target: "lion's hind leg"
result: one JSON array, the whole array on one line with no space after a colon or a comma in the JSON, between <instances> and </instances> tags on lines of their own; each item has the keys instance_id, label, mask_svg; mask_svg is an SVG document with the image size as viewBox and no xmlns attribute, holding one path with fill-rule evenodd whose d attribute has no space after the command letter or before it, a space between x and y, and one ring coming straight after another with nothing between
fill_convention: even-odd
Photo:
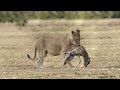
<instances>
[{"instance_id":1,"label":"lion's hind leg","mask_svg":"<svg viewBox=\"0 0 120 90\"><path fill-rule=\"evenodd\" d=\"M45 56L46 58L47 52L48 51L44 51L42 52L38 52L39 56L40 57L36 60L36 64L38 68L43 68L43 63Z\"/></svg>"}]
</instances>

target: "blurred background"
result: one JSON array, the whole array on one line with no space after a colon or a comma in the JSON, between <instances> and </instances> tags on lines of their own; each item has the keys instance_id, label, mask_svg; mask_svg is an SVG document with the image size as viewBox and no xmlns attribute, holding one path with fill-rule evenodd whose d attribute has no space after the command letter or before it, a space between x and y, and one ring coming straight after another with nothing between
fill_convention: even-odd
<instances>
[{"instance_id":1,"label":"blurred background","mask_svg":"<svg viewBox=\"0 0 120 90\"><path fill-rule=\"evenodd\" d=\"M120 11L0 11L0 22L17 22L18 25L25 25L25 23L26 23L28 19L44 19L42 20L51 19L71 19L69 20L78 19L97 19L112 18L120 18Z\"/></svg>"}]
</instances>

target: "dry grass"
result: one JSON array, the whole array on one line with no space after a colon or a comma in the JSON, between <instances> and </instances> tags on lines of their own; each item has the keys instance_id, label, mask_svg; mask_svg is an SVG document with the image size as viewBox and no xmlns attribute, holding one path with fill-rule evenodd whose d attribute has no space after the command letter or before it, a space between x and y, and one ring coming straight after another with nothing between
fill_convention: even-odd
<instances>
[{"instance_id":1,"label":"dry grass","mask_svg":"<svg viewBox=\"0 0 120 90\"><path fill-rule=\"evenodd\" d=\"M106 20L76 20L72 21L68 20L67 21L63 20L55 20L43 21L41 20L37 26L32 24L32 25L29 24L25 27L18 27L14 25L9 23L7 24L0 24L0 50L1 48L0 57L0 78L7 79L11 78L14 79L18 78L25 79L45 79L43 78L52 79L73 79L71 78L78 79L119 79L120 77L120 61L119 57L120 51L120 20L118 19L113 20L111 19ZM61 60L59 56L51 56L49 55L45 58L44 63L44 68L42 69L37 69L35 63L35 61L31 61L28 59L26 54L28 53L33 56L34 52L34 46L36 39L35 37L41 33L45 32L52 33L66 33L71 31L75 29L78 28L81 30L81 37L85 39L81 39L81 44L86 47L86 49L88 52L91 58L91 64L86 68L82 67L83 62L83 58L81 58L82 62L80 67L69 68L69 65L65 68L60 68L61 64ZM74 66L78 63L77 58L75 58L72 62Z\"/></svg>"}]
</instances>

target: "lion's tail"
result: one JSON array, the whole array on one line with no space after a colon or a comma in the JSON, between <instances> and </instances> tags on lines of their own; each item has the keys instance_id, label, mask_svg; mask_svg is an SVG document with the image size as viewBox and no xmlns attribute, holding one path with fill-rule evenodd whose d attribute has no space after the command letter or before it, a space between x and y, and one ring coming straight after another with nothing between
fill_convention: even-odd
<instances>
[{"instance_id":1,"label":"lion's tail","mask_svg":"<svg viewBox=\"0 0 120 90\"><path fill-rule=\"evenodd\" d=\"M32 59L31 58L29 54L27 54L28 58L32 60L33 60L36 58L37 47L35 45L35 51L34 58Z\"/></svg>"}]
</instances>

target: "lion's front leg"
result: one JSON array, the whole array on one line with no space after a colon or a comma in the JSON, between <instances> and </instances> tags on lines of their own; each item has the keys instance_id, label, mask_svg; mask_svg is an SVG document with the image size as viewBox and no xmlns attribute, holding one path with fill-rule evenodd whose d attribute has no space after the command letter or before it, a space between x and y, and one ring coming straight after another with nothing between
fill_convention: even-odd
<instances>
[{"instance_id":1,"label":"lion's front leg","mask_svg":"<svg viewBox=\"0 0 120 90\"><path fill-rule=\"evenodd\" d=\"M66 45L62 47L60 54L62 58L63 62L62 60L62 66L65 66L67 62L68 65L69 63L69 66L73 67L73 66L70 61L71 60L66 60L66 63L65 61L66 57L66 53L69 49L70 46L66 44ZM65 63L64 64L64 62L65 62Z\"/></svg>"},{"instance_id":2,"label":"lion's front leg","mask_svg":"<svg viewBox=\"0 0 120 90\"><path fill-rule=\"evenodd\" d=\"M65 47L63 47L60 52L60 56L62 59L63 61L65 57L65 54L67 50Z\"/></svg>"},{"instance_id":3,"label":"lion's front leg","mask_svg":"<svg viewBox=\"0 0 120 90\"><path fill-rule=\"evenodd\" d=\"M62 64L61 68L62 67L66 66L65 58L65 54L67 50L65 49L67 48L63 47L60 52L60 56L62 60L61 66Z\"/></svg>"},{"instance_id":4,"label":"lion's front leg","mask_svg":"<svg viewBox=\"0 0 120 90\"><path fill-rule=\"evenodd\" d=\"M80 59L80 55L77 56L79 61L77 66L75 67L78 67L80 65L81 61Z\"/></svg>"}]
</instances>

